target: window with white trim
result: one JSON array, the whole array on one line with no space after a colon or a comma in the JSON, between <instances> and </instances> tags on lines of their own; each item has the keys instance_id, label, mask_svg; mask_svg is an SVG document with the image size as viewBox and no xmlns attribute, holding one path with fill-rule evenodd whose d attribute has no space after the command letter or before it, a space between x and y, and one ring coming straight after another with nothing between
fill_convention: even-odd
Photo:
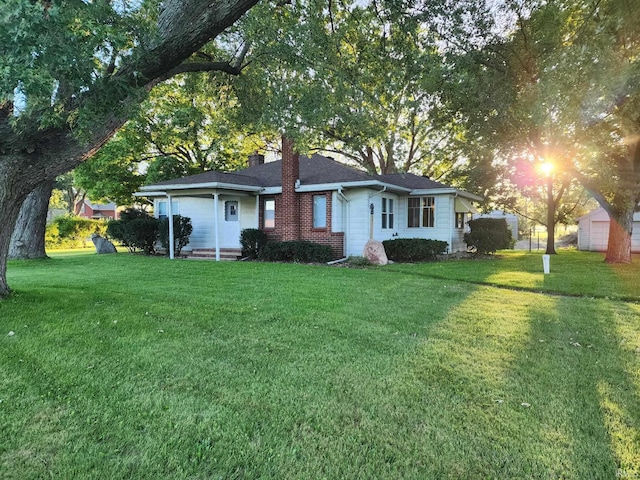
<instances>
[{"instance_id":1,"label":"window with white trim","mask_svg":"<svg viewBox=\"0 0 640 480\"><path fill-rule=\"evenodd\" d=\"M455 224L457 229L463 229L465 226L467 214L466 213L456 212L455 215Z\"/></svg>"},{"instance_id":2,"label":"window with white trim","mask_svg":"<svg viewBox=\"0 0 640 480\"><path fill-rule=\"evenodd\" d=\"M326 195L313 195L313 228L318 229L327 228L327 200Z\"/></svg>"},{"instance_id":3,"label":"window with white trim","mask_svg":"<svg viewBox=\"0 0 640 480\"><path fill-rule=\"evenodd\" d=\"M424 197L412 197L408 198L408 221L407 226L411 228L426 227L435 227L435 196L426 196Z\"/></svg>"},{"instance_id":4,"label":"window with white trim","mask_svg":"<svg viewBox=\"0 0 640 480\"><path fill-rule=\"evenodd\" d=\"M167 200L158 201L158 219L164 219L168 218ZM179 202L176 200L172 200L172 213L174 216L179 215Z\"/></svg>"},{"instance_id":5,"label":"window with white trim","mask_svg":"<svg viewBox=\"0 0 640 480\"><path fill-rule=\"evenodd\" d=\"M382 216L381 221L383 229L394 229L394 200L386 197L382 197L382 203L381 214Z\"/></svg>"},{"instance_id":6,"label":"window with white trim","mask_svg":"<svg viewBox=\"0 0 640 480\"><path fill-rule=\"evenodd\" d=\"M275 229L275 199L270 199L265 199L264 204L264 209L263 228L268 229Z\"/></svg>"}]
</instances>

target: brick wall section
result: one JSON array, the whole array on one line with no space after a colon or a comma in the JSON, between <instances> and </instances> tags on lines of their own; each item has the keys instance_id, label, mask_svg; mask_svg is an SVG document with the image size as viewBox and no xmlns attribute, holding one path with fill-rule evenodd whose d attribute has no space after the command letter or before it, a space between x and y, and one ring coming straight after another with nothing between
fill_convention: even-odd
<instances>
[{"instance_id":1,"label":"brick wall section","mask_svg":"<svg viewBox=\"0 0 640 480\"><path fill-rule=\"evenodd\" d=\"M324 192L312 192L299 194L300 210L300 220L301 226L300 230L301 236L301 240L307 240L317 243L331 246L333 252L334 258L342 258L344 253L344 234L341 232L331 232L332 218L332 192L326 191ZM317 195L326 195L326 201L327 216L326 223L327 227L322 229L313 229L313 197Z\"/></svg>"},{"instance_id":2,"label":"brick wall section","mask_svg":"<svg viewBox=\"0 0 640 480\"><path fill-rule=\"evenodd\" d=\"M332 220L331 216L332 206L332 195L330 191L324 192L302 193L296 192L296 184L299 178L299 155L294 149L294 145L292 141L283 136L282 141L282 194L271 197L263 197L260 202L260 209L259 216L261 229L264 224L264 200L268 198L275 198L275 228L265 231L271 239L278 241L305 240L331 246L334 258L342 258L344 253L344 234L331 232ZM327 200L327 211L326 228L318 229L313 229L313 195L325 195Z\"/></svg>"},{"instance_id":3,"label":"brick wall section","mask_svg":"<svg viewBox=\"0 0 640 480\"><path fill-rule=\"evenodd\" d=\"M280 205L276 204L275 223L283 241L297 240L300 239L300 208L298 195L294 188L299 178L299 154L294 151L294 146L292 141L283 136L282 139L282 193L280 201Z\"/></svg>"},{"instance_id":4,"label":"brick wall section","mask_svg":"<svg viewBox=\"0 0 640 480\"><path fill-rule=\"evenodd\" d=\"M332 192L328 191L324 192L320 192L298 193L299 217L300 221L299 236L294 239L289 238L289 240L306 240L325 245L329 245L332 248L333 256L336 259L344 257L344 232L331 232L332 219L331 215L332 209ZM285 241L283 232L287 230L291 231L290 226L288 229L288 218L283 215L279 215L278 212L282 211L283 195L277 195L273 197L262 197L260 204L260 227L263 228L264 208L264 200L268 198L275 198L276 218L275 229L265 230L270 239L277 241ZM326 195L327 201L327 228L321 229L313 229L313 197L316 195Z\"/></svg>"}]
</instances>

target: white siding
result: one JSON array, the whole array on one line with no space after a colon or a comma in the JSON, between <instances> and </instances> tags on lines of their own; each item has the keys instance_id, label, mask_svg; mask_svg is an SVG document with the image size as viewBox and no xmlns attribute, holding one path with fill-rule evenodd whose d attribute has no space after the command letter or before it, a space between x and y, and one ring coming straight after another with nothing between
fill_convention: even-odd
<instances>
[{"instance_id":1,"label":"white siding","mask_svg":"<svg viewBox=\"0 0 640 480\"><path fill-rule=\"evenodd\" d=\"M240 197L240 226L241 230L248 228L259 228L258 222L258 218L256 200L257 196L253 196L249 197Z\"/></svg>"},{"instance_id":2,"label":"white siding","mask_svg":"<svg viewBox=\"0 0 640 480\"><path fill-rule=\"evenodd\" d=\"M578 250L583 250L588 251L590 242L590 228L591 222L585 219L584 221L579 221L578 226Z\"/></svg>"},{"instance_id":3,"label":"white siding","mask_svg":"<svg viewBox=\"0 0 640 480\"><path fill-rule=\"evenodd\" d=\"M409 228L407 219L408 207L407 197L403 197L399 203L402 222L399 226L398 232L400 237L405 238L421 238L445 241L451 249L451 237L455 219L452 206L453 196L449 195L434 195L435 199L435 212L434 227L413 227Z\"/></svg>"},{"instance_id":4,"label":"white siding","mask_svg":"<svg viewBox=\"0 0 640 480\"><path fill-rule=\"evenodd\" d=\"M345 195L349 199L348 208L348 215L349 225L346 232L347 236L345 244L345 252L347 256L352 255L361 256L364 250L364 246L369 238L369 193L372 191L365 189L352 190L345 191Z\"/></svg>"},{"instance_id":5,"label":"white siding","mask_svg":"<svg viewBox=\"0 0 640 480\"><path fill-rule=\"evenodd\" d=\"M421 238L439 240L447 242L450 251L466 251L466 245L463 241L464 230L455 229L454 199L453 195L435 195L435 216L434 227L414 228L407 227L407 210L408 206L407 197L386 192L379 194L372 190L361 189L344 191L349 200L348 207L348 215L349 225L346 234L346 255L362 255L365 245L369 238L369 204L374 203L374 239L381 241L396 238ZM394 229L382 229L382 197L394 199Z\"/></svg>"},{"instance_id":6,"label":"white siding","mask_svg":"<svg viewBox=\"0 0 640 480\"><path fill-rule=\"evenodd\" d=\"M332 225L330 226L332 232L345 232L346 228L345 221L345 210L344 201L337 191L333 191L332 194L332 209L331 213Z\"/></svg>"},{"instance_id":7,"label":"white siding","mask_svg":"<svg viewBox=\"0 0 640 480\"><path fill-rule=\"evenodd\" d=\"M580 218L578 222L578 249L590 251L606 251L608 244L608 238L610 219L606 211L601 208L599 208ZM631 248L632 252L640 252L640 212L636 212L634 215L633 229L631 239Z\"/></svg>"},{"instance_id":8,"label":"white siding","mask_svg":"<svg viewBox=\"0 0 640 480\"><path fill-rule=\"evenodd\" d=\"M180 207L180 215L191 218L193 229L190 239L189 247L193 249L204 248L213 248L214 242L214 229L213 218L214 202L212 197L208 198L190 197L177 197Z\"/></svg>"}]
</instances>

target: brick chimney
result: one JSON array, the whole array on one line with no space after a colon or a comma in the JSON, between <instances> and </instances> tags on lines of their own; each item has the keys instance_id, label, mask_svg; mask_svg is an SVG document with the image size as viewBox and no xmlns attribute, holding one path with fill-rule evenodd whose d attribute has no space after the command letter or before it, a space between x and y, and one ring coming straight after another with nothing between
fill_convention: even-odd
<instances>
[{"instance_id":1,"label":"brick chimney","mask_svg":"<svg viewBox=\"0 0 640 480\"><path fill-rule=\"evenodd\" d=\"M255 152L248 156L248 166L251 167L264 164L265 156Z\"/></svg>"},{"instance_id":2,"label":"brick chimney","mask_svg":"<svg viewBox=\"0 0 640 480\"><path fill-rule=\"evenodd\" d=\"M282 189L281 206L276 212L279 218L276 219L276 225L282 225L281 234L283 241L300 240L300 208L298 195L295 190L297 182L299 178L299 154L294 151L294 142L284 136L282 138Z\"/></svg>"}]
</instances>

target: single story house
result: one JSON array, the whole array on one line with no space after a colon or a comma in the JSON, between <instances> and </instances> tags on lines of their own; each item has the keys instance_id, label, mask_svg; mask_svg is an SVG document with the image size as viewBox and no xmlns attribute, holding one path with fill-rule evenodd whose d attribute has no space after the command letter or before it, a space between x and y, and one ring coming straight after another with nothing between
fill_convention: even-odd
<instances>
[{"instance_id":1,"label":"single story house","mask_svg":"<svg viewBox=\"0 0 640 480\"><path fill-rule=\"evenodd\" d=\"M94 203L85 198L79 208L78 215L85 218L92 219L99 219L118 220L118 211L117 206L114 202L106 203L107 204Z\"/></svg>"},{"instance_id":2,"label":"single story house","mask_svg":"<svg viewBox=\"0 0 640 480\"><path fill-rule=\"evenodd\" d=\"M255 154L249 157L249 168L231 173L212 171L142 187L136 195L153 199L155 217L178 215L190 217L193 228L189 248L195 254L208 251L218 259L226 252L238 253L241 229L260 228L275 240L306 240L331 246L335 258L362 254L366 242L371 238L381 241L396 238L425 238L447 241L450 252L466 251L463 235L472 213L478 213L471 202L483 200L475 195L414 174L371 175L321 155L301 156L283 145L283 160L264 163L264 156Z\"/></svg>"},{"instance_id":3,"label":"single story house","mask_svg":"<svg viewBox=\"0 0 640 480\"><path fill-rule=\"evenodd\" d=\"M600 207L578 218L578 249L588 251L606 251L608 246L608 241L610 218L608 212ZM631 241L631 251L635 253L640 253L640 211L634 212L634 220Z\"/></svg>"}]
</instances>

